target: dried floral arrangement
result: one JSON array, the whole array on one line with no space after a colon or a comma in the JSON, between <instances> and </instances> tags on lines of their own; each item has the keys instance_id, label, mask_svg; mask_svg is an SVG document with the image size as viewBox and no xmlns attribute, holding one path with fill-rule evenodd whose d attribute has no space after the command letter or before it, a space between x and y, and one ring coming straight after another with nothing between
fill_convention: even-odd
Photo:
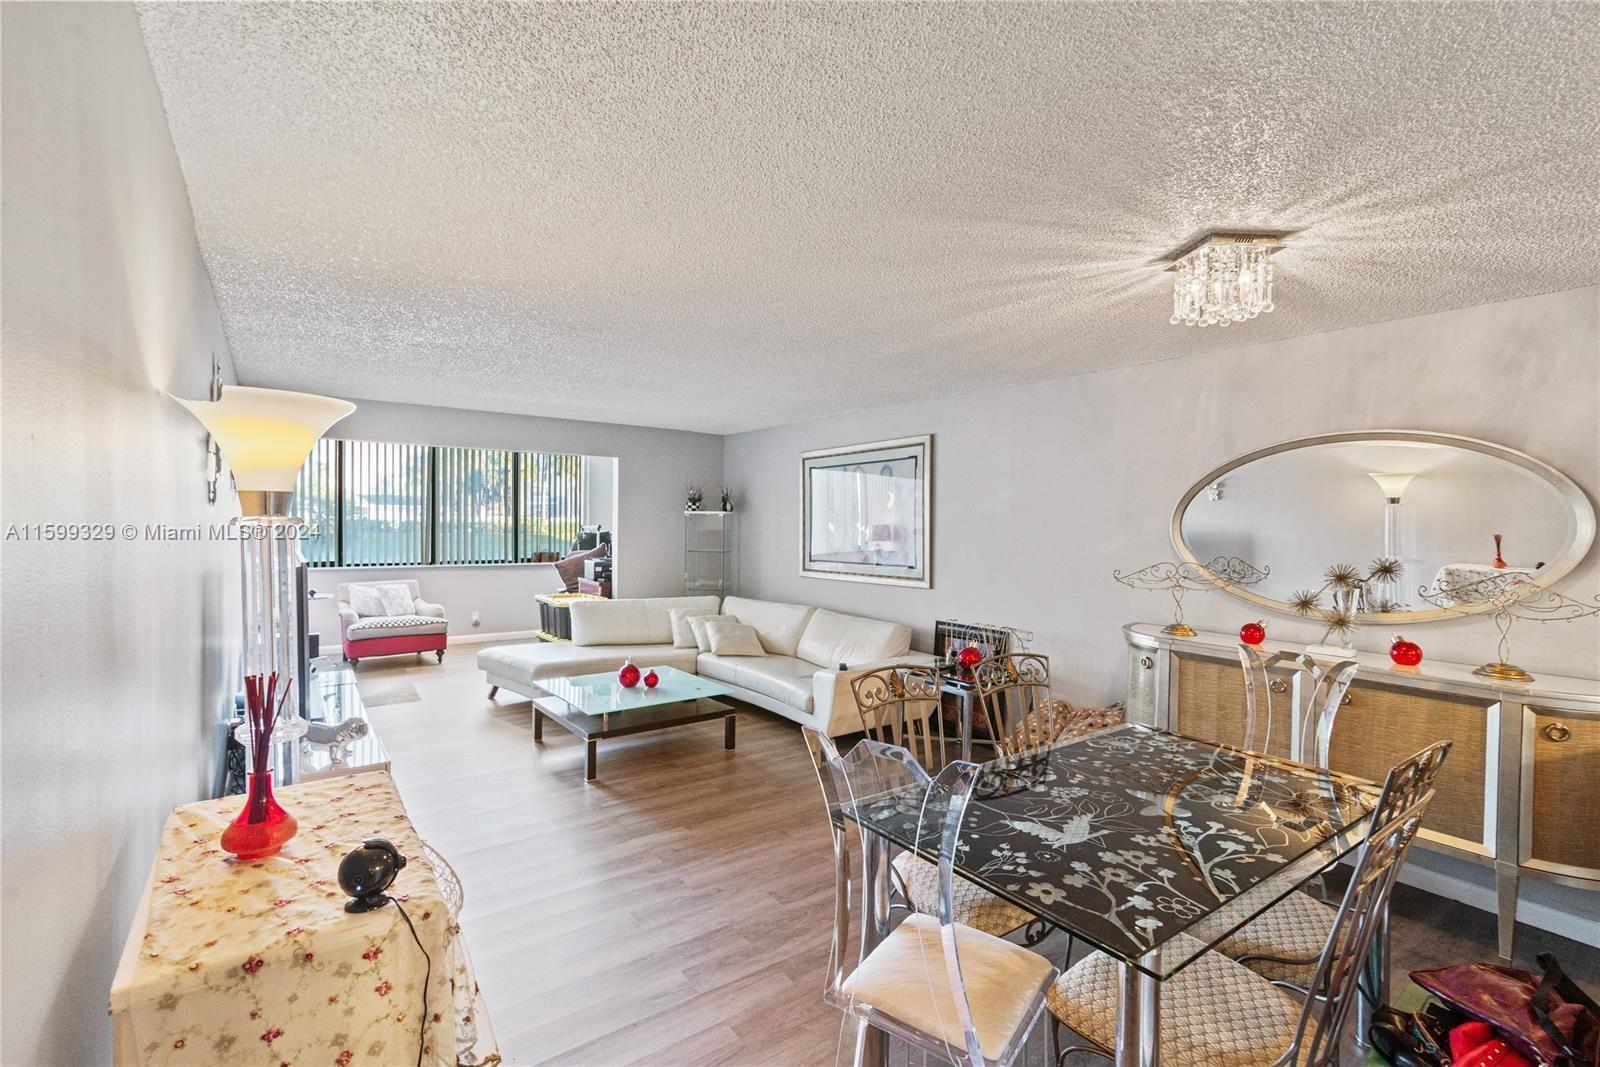
<instances>
[{"instance_id":1,"label":"dried floral arrangement","mask_svg":"<svg viewBox=\"0 0 1600 1067\"><path fill-rule=\"evenodd\" d=\"M1404 611L1404 607L1387 597L1373 598L1371 586L1380 584L1393 587L1403 575L1403 567L1400 560L1390 557L1380 557L1372 561L1365 572L1353 565L1343 563L1331 565L1324 573L1324 584L1314 590L1299 590L1290 597L1291 608L1301 616L1318 618L1328 624L1322 639L1325 643L1335 634L1346 644L1352 638L1362 614ZM1323 596L1328 598L1329 604L1324 607Z\"/></svg>"}]
</instances>

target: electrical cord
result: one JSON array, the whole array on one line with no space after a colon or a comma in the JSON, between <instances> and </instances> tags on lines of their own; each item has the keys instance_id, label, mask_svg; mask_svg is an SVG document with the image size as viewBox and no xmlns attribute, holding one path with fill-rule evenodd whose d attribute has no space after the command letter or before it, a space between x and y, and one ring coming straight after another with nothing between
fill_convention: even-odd
<instances>
[{"instance_id":1,"label":"electrical cord","mask_svg":"<svg viewBox=\"0 0 1600 1067\"><path fill-rule=\"evenodd\" d=\"M426 1032L430 1019L428 1012L428 995L431 982L431 957L425 948L409 916L398 900L391 896L385 896L387 900L395 905L405 921L418 948L422 953L426 962L424 983L422 994L422 1011L417 1058L417 1067L422 1065L426 1039Z\"/></svg>"}]
</instances>

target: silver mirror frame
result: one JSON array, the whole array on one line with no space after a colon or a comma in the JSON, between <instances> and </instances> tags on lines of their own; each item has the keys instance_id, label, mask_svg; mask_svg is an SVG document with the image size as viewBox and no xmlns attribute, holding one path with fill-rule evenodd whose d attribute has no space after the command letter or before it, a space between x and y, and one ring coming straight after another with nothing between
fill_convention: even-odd
<instances>
[{"instance_id":1,"label":"silver mirror frame","mask_svg":"<svg viewBox=\"0 0 1600 1067\"><path fill-rule=\"evenodd\" d=\"M1531 584L1547 589L1573 571L1589 553L1596 535L1596 509L1583 490L1560 470L1524 453L1483 440L1457 435L1411 430L1371 430L1323 434L1293 439L1246 453L1202 475L1180 499L1171 519L1171 540L1181 560L1203 566L1182 535L1182 519L1189 505L1200 494L1228 474L1256 460L1280 453L1328 444L1360 442L1376 443L1391 442L1440 445L1476 452L1507 462L1536 476L1559 493L1570 508L1575 521L1574 537L1566 550L1540 571ZM1493 603L1445 609L1437 608L1421 611L1371 613L1361 616L1363 624L1409 624L1433 621L1493 610ZM1223 592L1254 606L1298 618L1291 605L1245 588L1218 583ZM1258 565L1271 561L1252 560Z\"/></svg>"}]
</instances>

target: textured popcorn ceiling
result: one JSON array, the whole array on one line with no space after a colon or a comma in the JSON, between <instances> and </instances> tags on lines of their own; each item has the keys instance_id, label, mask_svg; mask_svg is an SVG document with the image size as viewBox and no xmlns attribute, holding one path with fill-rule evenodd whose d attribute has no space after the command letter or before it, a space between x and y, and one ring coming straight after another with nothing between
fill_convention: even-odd
<instances>
[{"instance_id":1,"label":"textured popcorn ceiling","mask_svg":"<svg viewBox=\"0 0 1600 1067\"><path fill-rule=\"evenodd\" d=\"M570 5L148 4L139 11L242 381L362 397L729 432L998 383L1019 383L1588 284L1600 277L1600 6L1546 4ZM1276 261L1279 311L1225 330L1170 326L1170 278L1151 262L1209 226L1299 231Z\"/></svg>"}]
</instances>

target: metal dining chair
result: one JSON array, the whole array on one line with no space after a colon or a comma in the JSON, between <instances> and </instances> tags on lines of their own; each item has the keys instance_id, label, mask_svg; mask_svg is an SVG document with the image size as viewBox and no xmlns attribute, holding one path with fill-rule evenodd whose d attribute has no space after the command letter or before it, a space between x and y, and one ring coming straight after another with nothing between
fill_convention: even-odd
<instances>
[{"instance_id":1,"label":"metal dining chair","mask_svg":"<svg viewBox=\"0 0 1600 1067\"><path fill-rule=\"evenodd\" d=\"M996 656L982 661L973 668L973 682L979 698L978 705L987 734L1001 757L1021 758L1038 754L1055 742L1059 731L1057 712L1063 705L1051 699L1049 660L1043 655L1024 653Z\"/></svg>"},{"instance_id":2,"label":"metal dining chair","mask_svg":"<svg viewBox=\"0 0 1600 1067\"><path fill-rule=\"evenodd\" d=\"M905 749L865 738L843 757L825 735L808 727L804 730L822 788L834 844L836 891L833 934L824 997L854 1022L852 1059L861 1062L871 1027L893 1034L911 1045L966 1067L1001 1067L1015 1061L1044 1012L1044 996L1058 972L1047 960L1027 949L963 925L955 919L954 862L961 826L979 769L973 763L951 762L931 779ZM864 936L853 968L846 974L845 955L851 939L852 903L873 890L864 851L859 892L852 893L847 812L885 803L906 817L921 850L938 853L939 896L937 916L913 913L870 949Z\"/></svg>"},{"instance_id":3,"label":"metal dining chair","mask_svg":"<svg viewBox=\"0 0 1600 1067\"><path fill-rule=\"evenodd\" d=\"M1444 741L1421 751L1393 769L1387 777L1347 889L1326 930L1326 939L1312 959L1313 973L1304 998L1216 951L1204 952L1162 985L1159 1025L1160 1056L1168 1063L1223 1064L1233 1067L1338 1067L1342 1033L1359 998L1358 985L1367 964L1397 876L1433 795L1432 781L1450 745ZM1050 1050L1056 1065L1076 1052L1111 1058L1116 1029L1118 963L1097 951L1063 973L1050 989ZM1059 1050L1059 1025L1066 1025L1091 1043Z\"/></svg>"},{"instance_id":4,"label":"metal dining chair","mask_svg":"<svg viewBox=\"0 0 1600 1067\"><path fill-rule=\"evenodd\" d=\"M906 749L923 769L936 774L954 758L939 722L940 702L939 677L933 667L894 665L867 672L852 680L851 686L866 738ZM959 877L954 887L955 921L996 936L1005 936L1036 921L1035 915ZM891 862L891 875L908 908L914 912L936 915L939 897L937 865L909 851L900 851Z\"/></svg>"}]
</instances>

